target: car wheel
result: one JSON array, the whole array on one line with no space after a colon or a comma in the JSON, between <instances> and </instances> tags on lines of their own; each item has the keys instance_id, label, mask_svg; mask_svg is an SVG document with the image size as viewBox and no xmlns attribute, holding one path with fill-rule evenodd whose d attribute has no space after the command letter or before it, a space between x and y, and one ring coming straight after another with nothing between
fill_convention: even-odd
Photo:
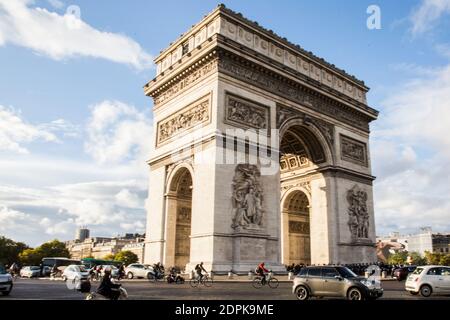
<instances>
[{"instance_id":1,"label":"car wheel","mask_svg":"<svg viewBox=\"0 0 450 320\"><path fill-rule=\"evenodd\" d=\"M5 296L8 296L10 294L11 290L9 291L4 291L1 293Z\"/></svg>"},{"instance_id":2,"label":"car wheel","mask_svg":"<svg viewBox=\"0 0 450 320\"><path fill-rule=\"evenodd\" d=\"M62 279L64 282L67 281L67 277L64 275L63 274Z\"/></svg>"},{"instance_id":3,"label":"car wheel","mask_svg":"<svg viewBox=\"0 0 450 320\"><path fill-rule=\"evenodd\" d=\"M296 288L295 292L297 299L303 301L308 299L309 298L309 294L308 289L304 286L300 286Z\"/></svg>"},{"instance_id":4,"label":"car wheel","mask_svg":"<svg viewBox=\"0 0 450 320\"><path fill-rule=\"evenodd\" d=\"M128 272L127 277L129 279L133 279L134 277L133 273L132 272Z\"/></svg>"},{"instance_id":5,"label":"car wheel","mask_svg":"<svg viewBox=\"0 0 450 320\"><path fill-rule=\"evenodd\" d=\"M347 295L347 299L350 300L363 300L363 296L361 290L357 288L352 288L348 291Z\"/></svg>"},{"instance_id":6,"label":"car wheel","mask_svg":"<svg viewBox=\"0 0 450 320\"><path fill-rule=\"evenodd\" d=\"M420 294L424 297L429 297L432 293L432 288L428 285L423 285L420 289Z\"/></svg>"},{"instance_id":7,"label":"car wheel","mask_svg":"<svg viewBox=\"0 0 450 320\"><path fill-rule=\"evenodd\" d=\"M148 272L146 277L148 280L152 280L154 278L152 274L149 272ZM155 279L156 281L156 278Z\"/></svg>"},{"instance_id":8,"label":"car wheel","mask_svg":"<svg viewBox=\"0 0 450 320\"><path fill-rule=\"evenodd\" d=\"M408 292L412 295L417 295L420 293L418 292L410 291Z\"/></svg>"}]
</instances>

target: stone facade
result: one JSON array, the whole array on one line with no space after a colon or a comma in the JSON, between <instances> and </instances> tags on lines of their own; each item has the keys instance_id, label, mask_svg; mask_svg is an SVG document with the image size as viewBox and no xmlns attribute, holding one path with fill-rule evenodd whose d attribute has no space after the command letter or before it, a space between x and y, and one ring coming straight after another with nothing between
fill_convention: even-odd
<instances>
[{"instance_id":1,"label":"stone facade","mask_svg":"<svg viewBox=\"0 0 450 320\"><path fill-rule=\"evenodd\" d=\"M218 271L247 271L263 260L273 270L283 270L283 263L302 262L318 264L331 263L375 262L375 235L369 142L369 123L377 118L378 112L368 106L365 98L368 89L363 82L308 52L224 7L220 6L156 57L157 76L144 87L144 93L154 99L154 135L152 155L148 162L150 169L150 181L145 262L150 263L160 261L167 265L178 264L189 269L202 260L208 268ZM276 158L276 171L267 166ZM244 132L243 139L229 133ZM187 208L181 218L178 213L181 207ZM257 150L256 160L251 156Z\"/></svg>"},{"instance_id":2,"label":"stone facade","mask_svg":"<svg viewBox=\"0 0 450 320\"><path fill-rule=\"evenodd\" d=\"M138 257L140 262L144 262L144 246L145 244L143 236L130 234L123 237L110 238L106 237L93 237L87 238L82 241L78 240L66 241L66 247L69 251L72 259L81 259L89 257L92 257L96 259L102 259L106 256L117 253L123 250L128 250L134 252Z\"/></svg>"}]
</instances>

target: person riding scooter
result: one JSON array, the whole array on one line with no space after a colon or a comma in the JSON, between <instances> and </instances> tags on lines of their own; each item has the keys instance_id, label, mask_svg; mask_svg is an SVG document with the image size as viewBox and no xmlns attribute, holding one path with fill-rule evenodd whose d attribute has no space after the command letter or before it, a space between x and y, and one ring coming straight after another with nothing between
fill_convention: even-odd
<instances>
[{"instance_id":1,"label":"person riding scooter","mask_svg":"<svg viewBox=\"0 0 450 320\"><path fill-rule=\"evenodd\" d=\"M111 300L118 300L120 293L119 289L121 285L119 284L115 284L111 282L111 269L109 268L105 268L103 278L97 290L97 293Z\"/></svg>"}]
</instances>

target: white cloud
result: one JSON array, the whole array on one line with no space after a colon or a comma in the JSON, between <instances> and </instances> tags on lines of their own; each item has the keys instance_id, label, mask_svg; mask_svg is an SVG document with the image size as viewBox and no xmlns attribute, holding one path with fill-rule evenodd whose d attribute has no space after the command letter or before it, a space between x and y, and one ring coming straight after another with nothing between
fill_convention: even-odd
<instances>
[{"instance_id":1,"label":"white cloud","mask_svg":"<svg viewBox=\"0 0 450 320\"><path fill-rule=\"evenodd\" d=\"M116 203L120 206L131 208L143 208L144 205L142 201L136 193L130 192L131 191L127 189L123 189L115 195Z\"/></svg>"},{"instance_id":2,"label":"white cloud","mask_svg":"<svg viewBox=\"0 0 450 320\"><path fill-rule=\"evenodd\" d=\"M436 23L442 16L446 14L450 14L450 0L422 0L420 6L411 13L410 18L412 25L411 31L413 35L421 34L431 30Z\"/></svg>"},{"instance_id":3,"label":"white cloud","mask_svg":"<svg viewBox=\"0 0 450 320\"><path fill-rule=\"evenodd\" d=\"M152 124L149 116L145 113L138 110L134 107L117 101L104 101L91 107L92 114L87 126L88 139L85 144L85 150L99 163L119 163L125 160L134 159L140 162L140 166L144 165L144 161L148 158L150 150L150 138L152 134Z\"/></svg>"},{"instance_id":4,"label":"white cloud","mask_svg":"<svg viewBox=\"0 0 450 320\"><path fill-rule=\"evenodd\" d=\"M12 108L7 108L0 105L0 151L8 151L16 153L28 153L28 150L22 145L37 140L41 140L54 142L58 141L57 137L52 133L44 128L39 127L39 125L33 125L24 121L21 117L21 113Z\"/></svg>"},{"instance_id":5,"label":"white cloud","mask_svg":"<svg viewBox=\"0 0 450 320\"><path fill-rule=\"evenodd\" d=\"M431 68L428 73L421 69L409 82L399 88L383 102L384 107L379 120L375 122L371 149L372 153L374 173L378 178L375 182L374 194L377 225L379 234L397 230L407 232L416 232L420 226L431 225L437 231L450 231L450 169L448 165L450 158L450 64L439 69Z\"/></svg>"},{"instance_id":6,"label":"white cloud","mask_svg":"<svg viewBox=\"0 0 450 320\"><path fill-rule=\"evenodd\" d=\"M9 208L5 206L0 206L0 231L3 231L11 229L16 227L29 217L28 215L22 212L15 210Z\"/></svg>"},{"instance_id":7,"label":"white cloud","mask_svg":"<svg viewBox=\"0 0 450 320\"><path fill-rule=\"evenodd\" d=\"M136 42L127 36L115 33L105 32L96 29L72 14L60 15L54 12L50 12L44 8L32 7L33 0L0 0L0 45L10 43L31 49L37 53L48 56L53 59L58 60L80 56L106 59L111 61L130 65L140 70L152 67L152 57Z\"/></svg>"}]
</instances>

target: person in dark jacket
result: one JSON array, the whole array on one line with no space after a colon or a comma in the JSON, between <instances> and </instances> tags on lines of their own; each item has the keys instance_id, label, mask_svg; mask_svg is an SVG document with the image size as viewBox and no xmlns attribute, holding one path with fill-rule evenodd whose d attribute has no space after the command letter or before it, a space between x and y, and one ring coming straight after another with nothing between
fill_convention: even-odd
<instances>
[{"instance_id":1,"label":"person in dark jacket","mask_svg":"<svg viewBox=\"0 0 450 320\"><path fill-rule=\"evenodd\" d=\"M107 267L104 271L104 275L102 281L99 286L97 290L97 293L111 300L118 300L118 299L120 295L120 291L118 290L120 286L120 284L115 284L111 282L111 269Z\"/></svg>"}]
</instances>

